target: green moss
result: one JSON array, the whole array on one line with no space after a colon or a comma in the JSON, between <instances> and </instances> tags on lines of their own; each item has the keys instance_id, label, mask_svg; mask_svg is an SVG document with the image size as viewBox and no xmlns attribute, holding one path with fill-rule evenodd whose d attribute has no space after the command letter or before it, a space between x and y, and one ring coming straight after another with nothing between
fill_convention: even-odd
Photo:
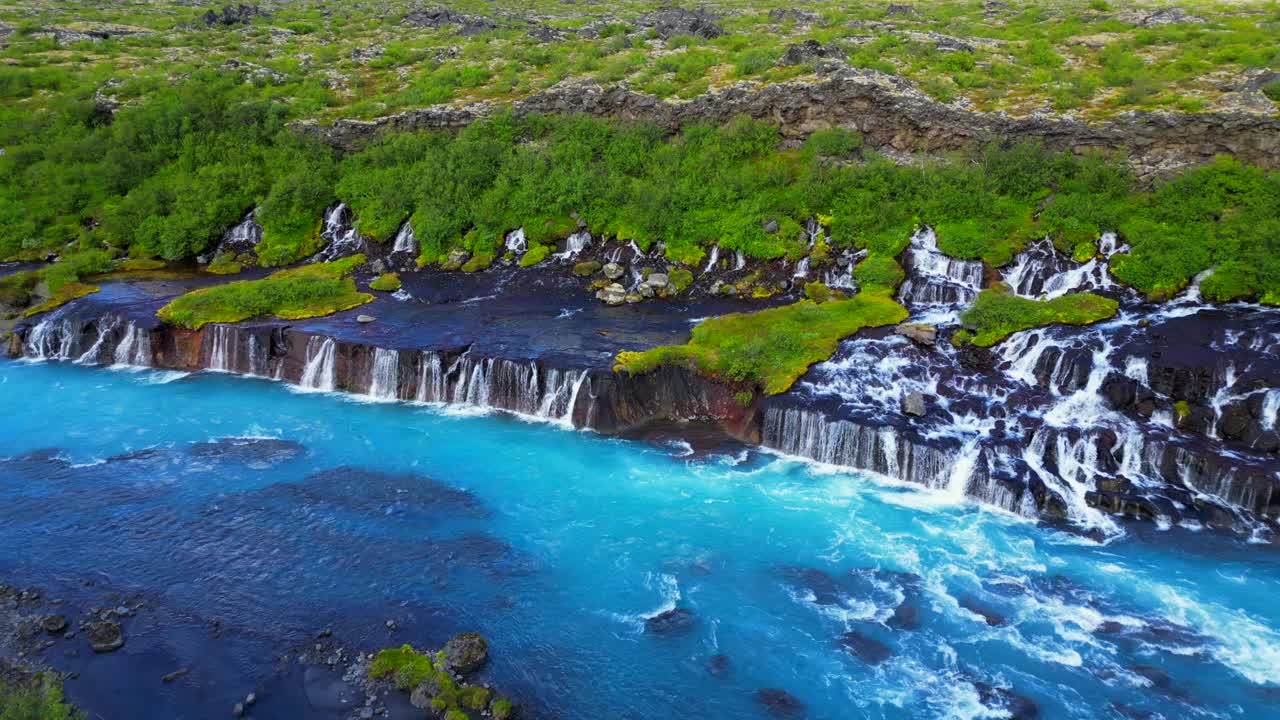
<instances>
[{"instance_id":1,"label":"green moss","mask_svg":"<svg viewBox=\"0 0 1280 720\"><path fill-rule=\"evenodd\" d=\"M44 301L27 309L22 315L25 319L57 308L73 300L100 291L98 286L77 282L68 282L61 285Z\"/></svg>"},{"instance_id":2,"label":"green moss","mask_svg":"<svg viewBox=\"0 0 1280 720\"><path fill-rule=\"evenodd\" d=\"M1097 253L1097 249L1095 243L1091 240L1075 244L1072 251L1073 259L1079 263L1083 263L1093 258Z\"/></svg>"},{"instance_id":3,"label":"green moss","mask_svg":"<svg viewBox=\"0 0 1280 720\"><path fill-rule=\"evenodd\" d=\"M693 284L694 277L691 271L685 268L677 268L669 270L668 279L667 295L676 295L681 293Z\"/></svg>"},{"instance_id":4,"label":"green moss","mask_svg":"<svg viewBox=\"0 0 1280 720\"><path fill-rule=\"evenodd\" d=\"M543 245L532 245L520 259L519 265L524 268L531 267L540 263L551 253L551 247Z\"/></svg>"},{"instance_id":5,"label":"green moss","mask_svg":"<svg viewBox=\"0 0 1280 720\"><path fill-rule=\"evenodd\" d=\"M877 288L886 289L891 292L906 278L905 272L893 257L883 256L873 254L859 263L854 270L854 278L862 289Z\"/></svg>"},{"instance_id":6,"label":"green moss","mask_svg":"<svg viewBox=\"0 0 1280 720\"><path fill-rule=\"evenodd\" d=\"M214 260L205 268L206 272L219 275L232 275L240 273L243 268L242 264L236 261L232 255L228 254L221 254L214 258Z\"/></svg>"},{"instance_id":7,"label":"green moss","mask_svg":"<svg viewBox=\"0 0 1280 720\"><path fill-rule=\"evenodd\" d=\"M602 266L601 262L595 261L580 262L575 264L572 270L573 274L580 277L588 277L594 274L600 270Z\"/></svg>"},{"instance_id":8,"label":"green moss","mask_svg":"<svg viewBox=\"0 0 1280 720\"><path fill-rule=\"evenodd\" d=\"M1071 294L1047 301L1038 301L1013 295L1005 288L983 290L968 309L961 314L961 319L967 329L973 332L971 343L981 347L989 347L998 343L1013 333L1022 330L1056 324L1086 325L1113 317L1118 309L1118 303L1112 299L1088 293Z\"/></svg>"},{"instance_id":9,"label":"green moss","mask_svg":"<svg viewBox=\"0 0 1280 720\"><path fill-rule=\"evenodd\" d=\"M470 720L469 716L463 710L454 708L445 713L445 720Z\"/></svg>"},{"instance_id":10,"label":"green moss","mask_svg":"<svg viewBox=\"0 0 1280 720\"><path fill-rule=\"evenodd\" d=\"M476 252L468 261L462 265L461 270L467 273L476 272L487 268L491 266L495 258L494 253Z\"/></svg>"},{"instance_id":11,"label":"green moss","mask_svg":"<svg viewBox=\"0 0 1280 720\"><path fill-rule=\"evenodd\" d=\"M851 299L818 304L806 299L787 306L750 313L732 314L704 321L693 329L691 340L686 345L664 346L641 352L623 352L618 355L614 370L640 374L664 365L683 366L718 380L759 387L769 394L783 393L813 364L831 356L839 341L863 328L899 322L907 316L906 310L885 293L865 292Z\"/></svg>"},{"instance_id":12,"label":"green moss","mask_svg":"<svg viewBox=\"0 0 1280 720\"><path fill-rule=\"evenodd\" d=\"M436 675L437 671L431 657L417 653L409 644L399 647L381 650L369 667L369 675L371 679L391 678L398 689L409 690L428 679Z\"/></svg>"},{"instance_id":13,"label":"green moss","mask_svg":"<svg viewBox=\"0 0 1280 720\"><path fill-rule=\"evenodd\" d=\"M283 319L298 319L322 316L359 306L373 300L373 296L357 291L353 280L345 277L366 260L362 254L332 262L315 264L278 272L261 280L239 281L190 292L177 298L159 310L158 315L162 320L191 329L197 329L211 322L231 323L256 317L273 316Z\"/></svg>"},{"instance_id":14,"label":"green moss","mask_svg":"<svg viewBox=\"0 0 1280 720\"><path fill-rule=\"evenodd\" d=\"M461 688L458 695L459 704L464 707L476 710L481 710L487 707L490 701L491 695L491 691L481 686L472 685L468 685Z\"/></svg>"},{"instance_id":15,"label":"green moss","mask_svg":"<svg viewBox=\"0 0 1280 720\"><path fill-rule=\"evenodd\" d=\"M510 720L514 713L514 707L511 701L505 698L499 698L494 701L491 707L490 712L495 720Z\"/></svg>"},{"instance_id":16,"label":"green moss","mask_svg":"<svg viewBox=\"0 0 1280 720\"><path fill-rule=\"evenodd\" d=\"M841 300L846 298L845 294L837 290L833 290L823 283L815 281L805 284L804 290L805 297L817 303L821 303L833 300Z\"/></svg>"},{"instance_id":17,"label":"green moss","mask_svg":"<svg viewBox=\"0 0 1280 720\"><path fill-rule=\"evenodd\" d=\"M394 292L402 288L402 282L398 274L393 272L388 272L379 276L370 282L369 287L373 290L383 292Z\"/></svg>"}]
</instances>

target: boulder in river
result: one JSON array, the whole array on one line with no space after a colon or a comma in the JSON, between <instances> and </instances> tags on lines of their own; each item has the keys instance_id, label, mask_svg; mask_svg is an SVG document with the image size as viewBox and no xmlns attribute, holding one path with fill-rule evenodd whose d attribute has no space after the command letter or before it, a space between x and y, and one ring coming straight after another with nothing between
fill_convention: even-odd
<instances>
[{"instance_id":1,"label":"boulder in river","mask_svg":"<svg viewBox=\"0 0 1280 720\"><path fill-rule=\"evenodd\" d=\"M964 596L959 601L959 605L964 609L981 617L986 624L993 627L1005 624L1006 620L1004 616L970 596Z\"/></svg>"},{"instance_id":2,"label":"boulder in river","mask_svg":"<svg viewBox=\"0 0 1280 720\"><path fill-rule=\"evenodd\" d=\"M41 622L42 629L49 634L56 635L63 633L66 629L68 624L65 616L61 615L50 615L43 618Z\"/></svg>"},{"instance_id":3,"label":"boulder in river","mask_svg":"<svg viewBox=\"0 0 1280 720\"><path fill-rule=\"evenodd\" d=\"M625 269L619 264L615 262L609 262L603 266L602 271L607 278L611 280L615 280L621 277L625 273Z\"/></svg>"},{"instance_id":4,"label":"boulder in river","mask_svg":"<svg viewBox=\"0 0 1280 720\"><path fill-rule=\"evenodd\" d=\"M936 344L937 327L921 323L902 323L894 327L894 332L907 338L918 344L931 347Z\"/></svg>"},{"instance_id":5,"label":"boulder in river","mask_svg":"<svg viewBox=\"0 0 1280 720\"><path fill-rule=\"evenodd\" d=\"M806 708L804 704L794 696L784 690L776 688L765 688L758 691L756 695L757 699L772 716L783 718L796 718L801 717L805 714Z\"/></svg>"},{"instance_id":6,"label":"boulder in river","mask_svg":"<svg viewBox=\"0 0 1280 720\"><path fill-rule=\"evenodd\" d=\"M446 662L450 669L460 674L469 674L481 668L488 659L488 648L486 639L477 633L462 633L449 640L444 647Z\"/></svg>"},{"instance_id":7,"label":"boulder in river","mask_svg":"<svg viewBox=\"0 0 1280 720\"><path fill-rule=\"evenodd\" d=\"M904 414L915 417L923 417L926 413L926 403L924 395L917 391L913 391L904 396L902 403L902 410Z\"/></svg>"},{"instance_id":8,"label":"boulder in river","mask_svg":"<svg viewBox=\"0 0 1280 720\"><path fill-rule=\"evenodd\" d=\"M840 647L869 665L877 665L892 657L892 651L888 646L879 641L855 631L847 631L839 640Z\"/></svg>"},{"instance_id":9,"label":"boulder in river","mask_svg":"<svg viewBox=\"0 0 1280 720\"><path fill-rule=\"evenodd\" d=\"M625 302L628 294L625 288L621 285L617 283L612 283L598 291L596 297L607 304L612 305L619 305Z\"/></svg>"},{"instance_id":10,"label":"boulder in river","mask_svg":"<svg viewBox=\"0 0 1280 720\"><path fill-rule=\"evenodd\" d=\"M674 608L645 619L645 631L657 635L672 635L686 632L694 625L695 617L691 610L681 608Z\"/></svg>"},{"instance_id":11,"label":"boulder in river","mask_svg":"<svg viewBox=\"0 0 1280 720\"><path fill-rule=\"evenodd\" d=\"M122 631L118 624L110 621L101 621L87 625L86 634L95 653L109 653L119 649L124 645L124 639Z\"/></svg>"}]
</instances>

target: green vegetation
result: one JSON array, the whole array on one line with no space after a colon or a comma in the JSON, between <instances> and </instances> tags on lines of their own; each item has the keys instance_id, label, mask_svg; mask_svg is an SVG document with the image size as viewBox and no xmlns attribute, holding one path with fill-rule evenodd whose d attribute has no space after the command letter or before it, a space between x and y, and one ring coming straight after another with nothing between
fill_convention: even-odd
<instances>
[{"instance_id":1,"label":"green vegetation","mask_svg":"<svg viewBox=\"0 0 1280 720\"><path fill-rule=\"evenodd\" d=\"M752 313L736 313L703 321L693 329L691 340L684 345L658 347L644 352L623 352L618 355L614 370L637 374L648 372L664 365L682 366L718 380L758 387L768 394L784 393L813 364L831 356L840 340L862 329L900 322L909 313L886 292L865 291L851 299L818 303L808 300Z\"/></svg>"},{"instance_id":2,"label":"green vegetation","mask_svg":"<svg viewBox=\"0 0 1280 720\"><path fill-rule=\"evenodd\" d=\"M470 717L466 710L481 711L488 708L495 718L511 718L514 709L510 701L504 698L493 699L493 692L483 686L457 683L448 669L443 651L432 654L417 652L408 644L396 648L385 649L379 652L369 668L369 677L375 680L387 678L401 691L410 692L421 686L427 689L431 708L437 716L466 720Z\"/></svg>"},{"instance_id":3,"label":"green vegetation","mask_svg":"<svg viewBox=\"0 0 1280 720\"><path fill-rule=\"evenodd\" d=\"M369 287L373 290L383 292L394 292L398 290L402 287L402 282L398 274L393 272L389 272L381 275L370 282Z\"/></svg>"},{"instance_id":4,"label":"green vegetation","mask_svg":"<svg viewBox=\"0 0 1280 720\"><path fill-rule=\"evenodd\" d=\"M373 296L357 292L354 281L345 277L366 260L363 255L357 255L328 263L321 263L278 272L260 280L245 280L193 291L177 298L159 310L158 315L162 320L194 330L212 322L229 323L257 317L274 316L283 319L297 319L327 315L358 306L373 300Z\"/></svg>"},{"instance_id":5,"label":"green vegetation","mask_svg":"<svg viewBox=\"0 0 1280 720\"><path fill-rule=\"evenodd\" d=\"M42 675L37 677L35 685L27 687L10 687L0 680L0 720L83 720L87 715L65 702L61 680L51 675Z\"/></svg>"},{"instance_id":6,"label":"green vegetation","mask_svg":"<svg viewBox=\"0 0 1280 720\"><path fill-rule=\"evenodd\" d=\"M1045 301L1032 300L1014 295L1005 288L983 290L971 307L960 315L966 330L952 338L955 344L970 342L980 347L991 347L1018 331L1055 324L1087 325L1113 317L1118 309L1118 303L1111 299L1089 293L1077 293Z\"/></svg>"},{"instance_id":7,"label":"green vegetation","mask_svg":"<svg viewBox=\"0 0 1280 720\"><path fill-rule=\"evenodd\" d=\"M219 255L213 259L205 269L207 272L218 275L232 275L240 273L243 268L242 263L238 262L233 255L227 253Z\"/></svg>"},{"instance_id":8,"label":"green vegetation","mask_svg":"<svg viewBox=\"0 0 1280 720\"><path fill-rule=\"evenodd\" d=\"M23 317L28 318L57 308L70 301L100 291L98 286L73 281L64 283L54 290L47 299L25 310Z\"/></svg>"}]
</instances>

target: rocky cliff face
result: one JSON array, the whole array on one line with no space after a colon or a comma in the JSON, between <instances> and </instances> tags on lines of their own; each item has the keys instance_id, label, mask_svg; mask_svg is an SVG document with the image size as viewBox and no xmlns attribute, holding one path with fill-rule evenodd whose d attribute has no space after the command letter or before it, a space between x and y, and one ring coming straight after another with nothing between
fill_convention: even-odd
<instances>
[{"instance_id":1,"label":"rocky cliff face","mask_svg":"<svg viewBox=\"0 0 1280 720\"><path fill-rule=\"evenodd\" d=\"M943 104L927 96L905 80L877 72L852 68L839 61L822 61L816 78L763 86L745 82L686 101L666 101L619 86L604 87L592 81L568 81L512 104L515 114L575 113L653 122L673 132L692 122L723 122L740 115L777 123L788 138L801 138L816 130L836 126L859 129L871 147L901 160L914 153L935 153L971 147L995 139L1037 139L1049 146L1082 152L1093 149L1125 151L1141 179L1160 178L1223 153L1265 168L1280 168L1280 119L1246 112L1197 114L1130 112L1096 125L1060 116L1013 117L972 111L956 104ZM340 120L329 126L298 122L294 127L347 151L382 132L461 128L500 109L500 105L484 102L461 106L437 105L369 121Z\"/></svg>"}]
</instances>

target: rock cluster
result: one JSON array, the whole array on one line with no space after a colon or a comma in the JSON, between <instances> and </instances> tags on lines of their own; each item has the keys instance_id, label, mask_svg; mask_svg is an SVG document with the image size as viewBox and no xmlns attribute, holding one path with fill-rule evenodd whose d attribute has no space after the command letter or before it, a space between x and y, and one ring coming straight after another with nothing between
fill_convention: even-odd
<instances>
[{"instance_id":1,"label":"rock cluster","mask_svg":"<svg viewBox=\"0 0 1280 720\"><path fill-rule=\"evenodd\" d=\"M251 23L254 17L263 14L259 6L243 4L233 6L229 5L223 7L220 12L211 9L207 11L203 17L203 22L210 27L221 25L228 26Z\"/></svg>"},{"instance_id":2,"label":"rock cluster","mask_svg":"<svg viewBox=\"0 0 1280 720\"><path fill-rule=\"evenodd\" d=\"M515 115L573 113L650 121L671 131L696 122L723 123L739 115L778 122L784 135L798 139L820 129L836 126L859 129L868 145L893 157L923 152L943 152L978 146L992 138L1039 139L1051 147L1083 151L1091 149L1125 149L1139 177L1146 180L1169 175L1187 166L1207 162L1222 153L1268 169L1280 167L1280 118L1246 112L1189 114L1132 111L1095 124L1053 116L1014 117L966 110L936 101L905 80L871 70L852 68L838 60L819 60L817 81L803 80L761 86L747 81L685 101L666 101L620 86L603 86L593 81L568 80L512 104ZM463 106L443 105L413 110L371 121L339 120L328 127L313 123L295 123L297 131L315 135L342 149L353 149L366 139L386 131L412 131L463 127L498 110L496 104L484 102Z\"/></svg>"}]
</instances>

